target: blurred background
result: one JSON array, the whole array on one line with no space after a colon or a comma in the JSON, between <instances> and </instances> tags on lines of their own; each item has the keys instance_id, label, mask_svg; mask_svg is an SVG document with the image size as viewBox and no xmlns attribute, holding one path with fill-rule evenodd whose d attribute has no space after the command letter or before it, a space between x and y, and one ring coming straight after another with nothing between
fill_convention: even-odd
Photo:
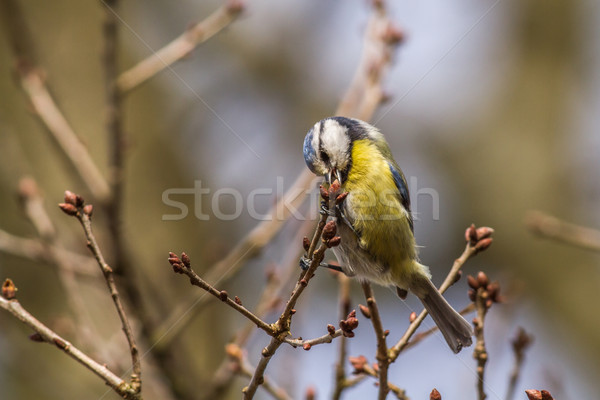
<instances>
[{"instance_id":1,"label":"blurred background","mask_svg":"<svg viewBox=\"0 0 600 400\"><path fill-rule=\"evenodd\" d=\"M533 235L524 224L529 210L539 210L570 222L600 228L600 4L589 0L484 0L388 2L390 17L407 35L383 84L390 100L380 107L371 121L383 131L410 184L417 238L423 263L431 266L437 285L464 247L464 229L471 223L496 229L493 247L468 262L464 273L475 274L481 269L500 283L507 302L492 307L487 320L487 392L490 399L504 399L513 359L510 343L520 325L534 336L515 398L524 399L523 389L549 389L556 399L594 398L600 367L600 319L596 291L600 284L599 254ZM199 273L226 255L259 221L245 207L237 217L233 197L216 191L234 189L245 200L258 188L254 210L263 215L305 168L301 148L305 133L317 121L332 114L354 75L371 6L365 1L283 1L249 0L241 17L183 60L128 94L123 103L126 160L122 227L139 282L145 284L144 301L156 321L191 310L203 293L172 273L166 259L169 251L187 251ZM101 63L103 4L58 0L20 2L26 23L31 28L38 64L44 68L51 93L105 175L109 175L104 100L104 75ZM57 145L33 114L15 76L15 60L8 40L0 40L0 229L18 237L34 238L38 235L20 207L17 195L20 179L31 176L38 184L61 245L85 255L84 239L77 222L56 208L67 188L95 201L61 154ZM100 380L52 347L29 341L30 330L5 312L0 313L0 385L3 399L117 399ZM119 7L121 71L148 56L223 4L219 1L128 0ZM154 360L178 366L176 384L201 397L223 357L225 344L246 323L240 315L212 301L179 333L166 359ZM476 373L470 348L455 357L437 334L401 356L390 369L390 381L406 389L412 399L425 399L434 386L448 399L476 399ZM0 252L0 277L15 280L20 302L35 316L71 340L78 329L55 266ZM296 399L313 385L319 399L330 398L338 345L321 345L307 352L282 346L266 371ZM310 232L314 225L293 217L269 245L221 288L254 306L265 286L265 270L286 271L291 253L302 250L297 233ZM323 335L326 324L339 322L336 278L321 271L298 305L292 334L306 338ZM95 332L107 342L101 347L120 355L114 369L125 374L129 360L116 316L101 277L76 277ZM404 304L386 289L376 288L389 343L396 343L406 328L410 311L420 307L412 296ZM360 325L349 345L349 356L363 354L374 362L375 342L371 325L359 315ZM199 199L185 193L171 196L188 207L188 217L172 220L163 217L180 211L162 201L164 191L192 189L197 181L210 192ZM258 332L247 345L248 360L255 366L269 338ZM347 399L374 398L377 389L369 379L345 393ZM458 310L469 302L464 278L446 296ZM93 215L101 246L110 242L104 214ZM235 399L248 380L237 377L220 398ZM352 309L364 301L359 285L352 283ZM168 398L159 391L169 383L147 389L146 398ZM145 365L145 378L161 376L156 365ZM168 336L141 345L144 352ZM215 210L237 218L215 218ZM315 214L304 204L300 215ZM257 398L271 398L260 389ZM209 219L196 218L200 209Z\"/></svg>"}]
</instances>

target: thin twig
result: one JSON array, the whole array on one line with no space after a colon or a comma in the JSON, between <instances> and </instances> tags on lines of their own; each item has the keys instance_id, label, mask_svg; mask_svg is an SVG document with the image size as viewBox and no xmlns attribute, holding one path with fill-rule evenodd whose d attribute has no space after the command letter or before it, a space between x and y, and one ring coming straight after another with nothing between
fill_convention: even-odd
<instances>
[{"instance_id":1,"label":"thin twig","mask_svg":"<svg viewBox=\"0 0 600 400\"><path fill-rule=\"evenodd\" d=\"M36 229L44 245L47 257L57 268L59 278L66 292L67 301L76 318L77 325L80 329L76 331L78 340L86 347L100 351L104 359L109 358L104 346L97 346L98 341L96 336L92 334L94 324L85 305L82 295L82 291L75 277L72 258L65 257L64 252L57 251L59 244L56 237L56 230L45 208L43 198L35 181L31 178L23 178L19 183L19 195L25 215Z\"/></svg>"},{"instance_id":2,"label":"thin twig","mask_svg":"<svg viewBox=\"0 0 600 400\"><path fill-rule=\"evenodd\" d=\"M509 381L507 391L506 400L513 400L517 385L521 372L525 357L525 353L533 341L533 337L526 332L523 328L519 328L517 335L512 341L512 347L515 358L515 362L509 378Z\"/></svg>"},{"instance_id":3,"label":"thin twig","mask_svg":"<svg viewBox=\"0 0 600 400\"><path fill-rule=\"evenodd\" d=\"M18 301L14 298L6 298L6 296L0 296L0 307L7 311L35 331L40 336L32 336L33 340L41 341L53 344L58 348L90 370L99 377L109 386L122 397L126 399L141 399L139 393L134 387L123 380L111 371L104 365L102 365L91 358L54 332L26 311ZM6 282L3 288L7 286Z\"/></svg>"},{"instance_id":4,"label":"thin twig","mask_svg":"<svg viewBox=\"0 0 600 400\"><path fill-rule=\"evenodd\" d=\"M73 260L73 263L65 264L60 267L82 277L89 278L97 278L98 276L95 266L95 261L91 257L70 251L58 246L47 245L38 239L25 238L13 235L0 229L0 251L9 254L33 261L54 264L56 260L51 256L50 252L57 255L62 258Z\"/></svg>"},{"instance_id":5,"label":"thin twig","mask_svg":"<svg viewBox=\"0 0 600 400\"><path fill-rule=\"evenodd\" d=\"M478 400L485 400L487 396L484 389L484 383L485 367L488 357L488 356L485 344L484 333L484 327L485 317L487 313L488 307L486 307L486 298L483 294L485 293L485 288L481 287L477 289L475 305L476 307L477 316L473 321L475 328L476 343L474 349L473 356L477 361L477 382Z\"/></svg>"},{"instance_id":6,"label":"thin twig","mask_svg":"<svg viewBox=\"0 0 600 400\"><path fill-rule=\"evenodd\" d=\"M389 332L384 331L381 318L375 298L370 285L366 280L362 284L363 292L364 292L372 323L376 336L377 348L376 357L378 361L378 369L379 389L378 400L385 400L390 389L388 382L388 370L390 362L386 340L387 335Z\"/></svg>"},{"instance_id":7,"label":"thin twig","mask_svg":"<svg viewBox=\"0 0 600 400\"><path fill-rule=\"evenodd\" d=\"M206 41L225 28L235 20L240 15L244 5L238 0L229 0L227 3L216 10L204 20L195 24L190 27L181 35L168 44L120 75L117 80L117 85L118 89L121 93L128 92L135 88L181 59L189 55L197 46Z\"/></svg>"},{"instance_id":8,"label":"thin twig","mask_svg":"<svg viewBox=\"0 0 600 400\"><path fill-rule=\"evenodd\" d=\"M95 237L92 230L91 222L92 206L88 205L84 207L83 199L79 196L67 191L65 198L66 202L59 205L64 212L77 218L82 226L87 240L87 245L97 262L102 272L121 322L130 350L132 366L131 385L138 393L141 393L141 362L139 354L139 350L136 344L135 337L121 301L121 299L114 280L112 268L107 264Z\"/></svg>"},{"instance_id":9,"label":"thin twig","mask_svg":"<svg viewBox=\"0 0 600 400\"><path fill-rule=\"evenodd\" d=\"M267 280L266 285L255 308L255 313L259 318L263 319L266 314L274 309L274 306L278 304L282 296L282 292L294 278L298 270L298 261L300 250L291 245L289 249L283 257L281 264L286 266L284 276L279 276L274 270L267 273ZM230 365L229 360L225 357L214 374L210 386L203 392L202 399L211 399L218 398L224 389L228 388L234 376L234 372ZM251 336L256 331L254 323L250 321L236 336L234 340L228 346L244 347ZM297 234L291 243L299 243L302 239L309 226L312 226L312 221L307 219L297 231Z\"/></svg>"},{"instance_id":10,"label":"thin twig","mask_svg":"<svg viewBox=\"0 0 600 400\"><path fill-rule=\"evenodd\" d=\"M209 268L205 280L214 284L224 284L231 278L251 259L257 256L261 251L283 227L285 223L293 214L292 210L296 210L305 199L303 194L312 187L315 180L314 175L309 171L300 175L292 185L291 189L272 207L264 221L260 223L251 231L221 260ZM162 338L168 330L169 334L158 345L163 348L168 347L200 312L211 298L205 297L199 300L195 293L186 301L181 301L166 320L155 329L154 338ZM190 311L189 303L194 303L195 307Z\"/></svg>"},{"instance_id":11,"label":"thin twig","mask_svg":"<svg viewBox=\"0 0 600 400\"><path fill-rule=\"evenodd\" d=\"M542 237L552 239L595 252L600 252L600 231L595 229L584 227L563 221L557 218L538 211L532 211L527 214L526 223L527 227L534 233Z\"/></svg>"},{"instance_id":12,"label":"thin twig","mask_svg":"<svg viewBox=\"0 0 600 400\"><path fill-rule=\"evenodd\" d=\"M368 376L372 377L376 379L380 379L380 371L376 370L369 364L364 356L360 356L354 359L355 365L358 369L354 372L359 374L364 377ZM398 386L392 383L387 382L388 391L392 392L398 400L409 400L409 397L407 396L405 391ZM358 364L355 362L358 361Z\"/></svg>"},{"instance_id":13,"label":"thin twig","mask_svg":"<svg viewBox=\"0 0 600 400\"><path fill-rule=\"evenodd\" d=\"M169 260L175 272L188 276L192 285L199 287L220 300L253 322L256 326L264 331L271 336L275 336L277 333L273 326L267 323L243 306L239 300L231 299L226 291L220 291L201 278L192 268L188 257L183 252L181 259L171 252Z\"/></svg>"},{"instance_id":14,"label":"thin twig","mask_svg":"<svg viewBox=\"0 0 600 400\"><path fill-rule=\"evenodd\" d=\"M349 387L345 369L347 353L347 338L344 335L339 341L338 356L335 368L335 385L332 397L333 400L340 400L343 390ZM345 274L338 274L339 297L340 319L349 314L350 310L350 280Z\"/></svg>"},{"instance_id":15,"label":"thin twig","mask_svg":"<svg viewBox=\"0 0 600 400\"><path fill-rule=\"evenodd\" d=\"M251 379L256 368L251 365L250 364L244 354L243 350L238 346L234 344L227 345L228 358L234 362L234 365L229 367L240 375ZM274 398L278 400L291 400L291 396L282 388L277 386L269 377L265 376L262 385L263 389Z\"/></svg>"},{"instance_id":16,"label":"thin twig","mask_svg":"<svg viewBox=\"0 0 600 400\"><path fill-rule=\"evenodd\" d=\"M482 227L477 229L472 224L465 233L467 242L465 249L459 258L455 260L452 267L444 281L438 290L442 294L453 284L460 278L460 270L467 260L477 253L486 249L491 245L493 229L486 227ZM399 341L390 349L389 354L392 363L395 361L408 344L410 339L419 327L427 315L425 308L411 323Z\"/></svg>"},{"instance_id":17,"label":"thin twig","mask_svg":"<svg viewBox=\"0 0 600 400\"><path fill-rule=\"evenodd\" d=\"M249 400L253 398L258 386L263 382L263 378L264 372L271 358L289 334L292 316L296 302L306 287L324 258L324 254L328 247L324 239L323 242L317 250L312 254L308 252L308 258L310 262L308 269L301 274L290 297L285 306L284 310L277 321L274 325L278 335L272 338L268 346L263 349L261 359L248 386L243 389L244 399ZM315 248L314 243L320 241L327 217L327 215L323 214L317 226L315 235L310 247Z\"/></svg>"},{"instance_id":18,"label":"thin twig","mask_svg":"<svg viewBox=\"0 0 600 400\"><path fill-rule=\"evenodd\" d=\"M16 70L22 89L29 100L35 114L41 121L58 144L68 160L74 166L70 170L78 174L97 201L105 204L111 196L109 185L94 162L89 152L64 116L47 88L45 81L45 73L36 63L34 53L32 36L18 2L14 0L3 0L0 5L4 10L0 13L4 18L4 23L6 34L10 42L16 61Z\"/></svg>"}]
</instances>

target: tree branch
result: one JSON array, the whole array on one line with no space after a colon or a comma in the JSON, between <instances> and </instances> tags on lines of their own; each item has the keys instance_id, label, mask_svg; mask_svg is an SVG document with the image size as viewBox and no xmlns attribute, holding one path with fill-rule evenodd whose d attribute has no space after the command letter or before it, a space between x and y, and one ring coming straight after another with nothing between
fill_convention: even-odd
<instances>
[{"instance_id":1,"label":"tree branch","mask_svg":"<svg viewBox=\"0 0 600 400\"><path fill-rule=\"evenodd\" d=\"M121 93L129 92L171 65L190 54L197 46L206 41L235 21L242 11L244 7L242 2L238 0L229 0L227 3L219 8L201 22L195 24L189 28L181 35L168 44L120 75L116 82L116 86Z\"/></svg>"},{"instance_id":2,"label":"tree branch","mask_svg":"<svg viewBox=\"0 0 600 400\"><path fill-rule=\"evenodd\" d=\"M578 247L596 252L600 252L600 231L595 229L584 227L566 222L554 217L538 211L530 211L526 218L526 224L530 231L542 237L556 240Z\"/></svg>"},{"instance_id":3,"label":"tree branch","mask_svg":"<svg viewBox=\"0 0 600 400\"><path fill-rule=\"evenodd\" d=\"M65 194L65 203L59 204L60 208L67 214L76 217L79 221L84 231L87 241L87 245L97 262L103 274L112 299L118 314L130 349L132 366L131 385L138 393L141 393L141 364L138 347L137 347L134 334L122 304L121 299L114 280L112 268L106 262L95 237L92 231L91 220L93 209L91 205L84 205L83 198L68 191Z\"/></svg>"},{"instance_id":4,"label":"tree branch","mask_svg":"<svg viewBox=\"0 0 600 400\"><path fill-rule=\"evenodd\" d=\"M109 185L94 162L88 151L72 128L55 102L45 83L45 75L40 67L36 65L32 38L21 9L16 0L5 0L0 3L3 8L4 26L16 59L16 70L22 89L29 100L35 114L41 121L58 144L68 160L73 166L71 170L79 175L94 197L101 203L106 203L111 196Z\"/></svg>"},{"instance_id":5,"label":"tree branch","mask_svg":"<svg viewBox=\"0 0 600 400\"><path fill-rule=\"evenodd\" d=\"M370 285L367 281L362 282L362 286L370 316L375 333L377 345L376 359L378 360L378 367L379 391L378 400L385 400L390 389L388 385L388 370L390 362L386 340L389 331L384 331L382 322L375 298Z\"/></svg>"},{"instance_id":6,"label":"tree branch","mask_svg":"<svg viewBox=\"0 0 600 400\"><path fill-rule=\"evenodd\" d=\"M460 278L460 270L467 260L479 252L488 248L492 242L491 236L493 232L493 228L483 227L476 229L473 224L465 231L465 236L467 244L465 249L459 258L455 260L451 269L444 281L438 290L442 294L453 284ZM428 314L425 308L411 323L401 338L390 350L389 355L393 363L408 344L410 339Z\"/></svg>"},{"instance_id":7,"label":"tree branch","mask_svg":"<svg viewBox=\"0 0 600 400\"><path fill-rule=\"evenodd\" d=\"M10 280L6 280L3 286L2 296L0 296L0 308L4 309L25 324L34 330L38 334L31 337L33 341L42 341L52 344L83 365L103 380L122 397L126 399L141 399L140 393L136 390L134 386L129 384L116 375L105 366L98 363L47 327L26 311L14 297L14 293L16 289Z\"/></svg>"}]
</instances>

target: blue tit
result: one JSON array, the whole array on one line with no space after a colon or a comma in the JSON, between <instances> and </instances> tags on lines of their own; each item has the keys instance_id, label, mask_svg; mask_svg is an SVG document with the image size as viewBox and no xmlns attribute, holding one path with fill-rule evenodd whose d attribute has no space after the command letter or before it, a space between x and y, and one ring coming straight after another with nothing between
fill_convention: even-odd
<instances>
[{"instance_id":1,"label":"blue tit","mask_svg":"<svg viewBox=\"0 0 600 400\"><path fill-rule=\"evenodd\" d=\"M349 193L334 217L338 234L341 238L341 244L333 249L344 274L386 286L394 287L403 300L409 290L419 298L437 325L451 349L457 353L464 347L471 345L473 332L470 324L450 306L432 283L428 267L419 263L413 228L409 194L404 175L393 158L391 151L383 135L378 129L363 121L341 117L329 117L315 124L305 137L303 151L307 167L317 175L324 176L329 183L337 179L341 185L341 190Z\"/></svg>"}]
</instances>

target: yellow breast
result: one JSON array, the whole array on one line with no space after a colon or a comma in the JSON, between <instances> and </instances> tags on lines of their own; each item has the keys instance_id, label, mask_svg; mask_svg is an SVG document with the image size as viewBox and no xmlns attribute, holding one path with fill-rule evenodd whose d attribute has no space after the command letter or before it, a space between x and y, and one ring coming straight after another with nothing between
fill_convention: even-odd
<instances>
[{"instance_id":1,"label":"yellow breast","mask_svg":"<svg viewBox=\"0 0 600 400\"><path fill-rule=\"evenodd\" d=\"M403 267L408 259L416 259L416 254L414 237L409 224L408 213L401 204L399 191L395 184L388 162L371 140L363 139L354 142L352 150L352 165L348 173L347 179L343 185L343 189L349 192L345 207L350 218L354 223L354 228L360 235L360 246L372 257L386 267L391 267L393 274L404 274Z\"/></svg>"}]
</instances>

